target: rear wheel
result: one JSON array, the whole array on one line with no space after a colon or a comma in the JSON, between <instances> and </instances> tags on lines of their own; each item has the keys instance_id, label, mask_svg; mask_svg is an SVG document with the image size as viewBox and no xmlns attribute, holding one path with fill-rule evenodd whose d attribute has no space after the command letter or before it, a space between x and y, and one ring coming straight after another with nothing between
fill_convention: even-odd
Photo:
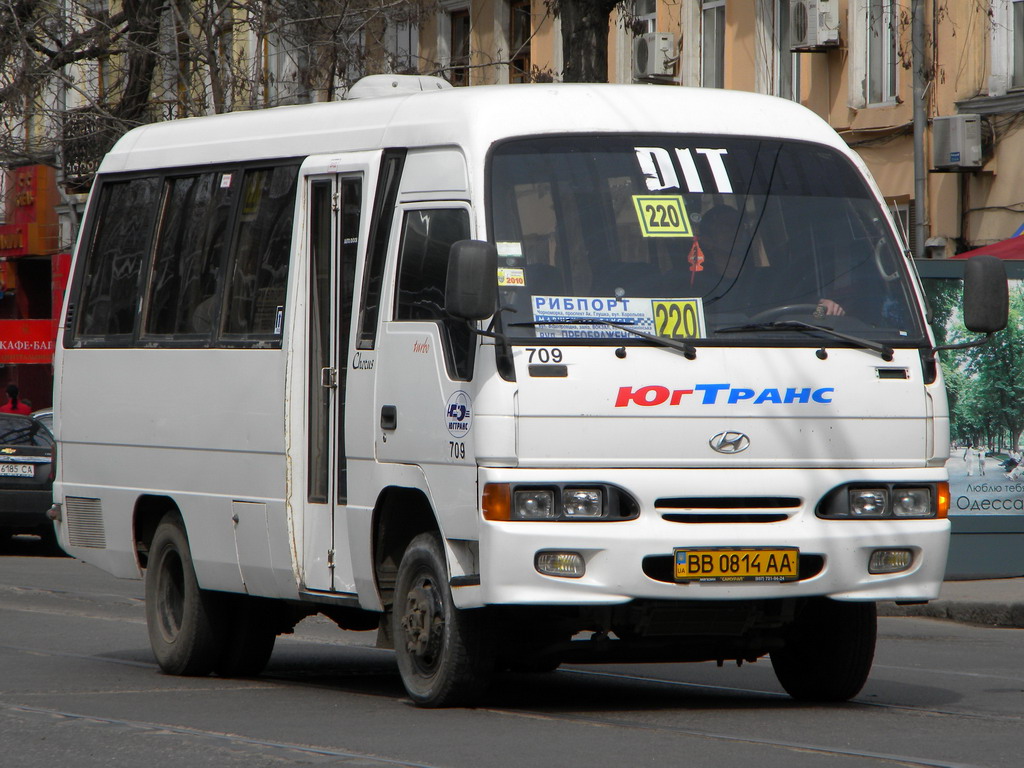
<instances>
[{"instance_id":1,"label":"rear wheel","mask_svg":"<svg viewBox=\"0 0 1024 768\"><path fill-rule=\"evenodd\" d=\"M226 626L218 595L199 588L183 523L176 513L164 516L156 530L150 548L145 579L145 605L148 631L153 652L162 671L172 675L203 676L212 671L224 647Z\"/></svg>"},{"instance_id":2,"label":"rear wheel","mask_svg":"<svg viewBox=\"0 0 1024 768\"><path fill-rule=\"evenodd\" d=\"M406 549L399 567L392 616L392 629L399 670L408 695L418 706L435 707L471 704L486 688L494 669L493 651L485 639L483 611L479 610L461 611L454 606L448 582L448 575L442 543L438 535L429 533L417 536Z\"/></svg>"},{"instance_id":3,"label":"rear wheel","mask_svg":"<svg viewBox=\"0 0 1024 768\"><path fill-rule=\"evenodd\" d=\"M806 701L833 702L848 700L859 693L867 679L872 665L877 633L876 607L874 603L856 603L835 601L825 598L814 598L805 603L799 611L793 624L787 629L784 648L770 652L772 665L780 684L793 698Z\"/></svg>"}]
</instances>

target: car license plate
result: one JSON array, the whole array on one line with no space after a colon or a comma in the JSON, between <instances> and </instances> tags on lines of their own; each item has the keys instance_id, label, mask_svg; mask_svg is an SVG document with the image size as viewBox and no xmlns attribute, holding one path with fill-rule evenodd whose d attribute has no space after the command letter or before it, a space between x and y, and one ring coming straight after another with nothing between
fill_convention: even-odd
<instances>
[{"instance_id":1,"label":"car license plate","mask_svg":"<svg viewBox=\"0 0 1024 768\"><path fill-rule=\"evenodd\" d=\"M676 581L752 581L773 582L794 580L798 578L799 549L793 548L674 548L675 575Z\"/></svg>"},{"instance_id":2,"label":"car license plate","mask_svg":"<svg viewBox=\"0 0 1024 768\"><path fill-rule=\"evenodd\" d=\"M35 465L18 463L4 462L0 464L0 477L34 477L35 469Z\"/></svg>"}]
</instances>

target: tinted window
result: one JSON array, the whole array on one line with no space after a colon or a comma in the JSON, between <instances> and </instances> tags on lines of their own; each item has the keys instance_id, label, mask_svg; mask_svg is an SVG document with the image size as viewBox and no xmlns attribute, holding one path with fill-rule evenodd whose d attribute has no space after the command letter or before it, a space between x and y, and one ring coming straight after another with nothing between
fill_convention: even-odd
<instances>
[{"instance_id":1,"label":"tinted window","mask_svg":"<svg viewBox=\"0 0 1024 768\"><path fill-rule=\"evenodd\" d=\"M463 209L439 209L407 212L404 219L400 257L398 294L396 320L425 320L438 322L442 329L449 371L454 378L468 379L470 371L471 334L465 322L449 317L444 310L445 289L450 248L455 241L470 238L469 213Z\"/></svg>"},{"instance_id":2,"label":"tinted window","mask_svg":"<svg viewBox=\"0 0 1024 768\"><path fill-rule=\"evenodd\" d=\"M158 211L160 186L156 176L106 184L102 186L96 225L85 261L83 277L84 289L80 300L78 333L82 336L108 337L132 334L139 301L140 273L146 261L151 230Z\"/></svg>"},{"instance_id":3,"label":"tinted window","mask_svg":"<svg viewBox=\"0 0 1024 768\"><path fill-rule=\"evenodd\" d=\"M0 414L0 445L23 445L28 446L51 447L53 442L49 432L38 422L28 418L20 418L15 416Z\"/></svg>"},{"instance_id":4,"label":"tinted window","mask_svg":"<svg viewBox=\"0 0 1024 768\"><path fill-rule=\"evenodd\" d=\"M381 172L378 182L371 222L369 248L362 291L362 302L357 347L361 349L372 349L375 345L377 325L383 281L383 275L395 204L405 158L405 150L388 150L383 158Z\"/></svg>"},{"instance_id":5,"label":"tinted window","mask_svg":"<svg viewBox=\"0 0 1024 768\"><path fill-rule=\"evenodd\" d=\"M284 308L291 242L293 215L298 165L291 165L274 168L247 170L243 182L239 226L231 261L232 266L223 326L225 334L239 336L280 337Z\"/></svg>"},{"instance_id":6,"label":"tinted window","mask_svg":"<svg viewBox=\"0 0 1024 768\"><path fill-rule=\"evenodd\" d=\"M502 303L517 311L500 315L510 336L528 340L542 338L610 339L646 343L600 321L620 322L659 336L698 339L707 344L817 344L821 341L788 328L763 327L774 320L821 322L841 332L900 345L921 343L924 333L908 277L907 264L880 205L851 161L833 148L800 142L717 136L638 136L545 137L507 142L494 149L490 165L489 210L491 229L500 257L499 282Z\"/></svg>"},{"instance_id":7,"label":"tinted window","mask_svg":"<svg viewBox=\"0 0 1024 768\"><path fill-rule=\"evenodd\" d=\"M154 335L209 335L214 327L221 263L229 233L228 224L238 173L217 172L168 180L163 216L158 233L148 297L144 333Z\"/></svg>"}]
</instances>

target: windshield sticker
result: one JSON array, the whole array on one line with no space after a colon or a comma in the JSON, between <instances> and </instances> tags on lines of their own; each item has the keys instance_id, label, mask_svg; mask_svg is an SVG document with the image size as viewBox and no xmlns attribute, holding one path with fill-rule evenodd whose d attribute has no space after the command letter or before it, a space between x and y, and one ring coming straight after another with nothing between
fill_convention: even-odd
<instances>
[{"instance_id":1,"label":"windshield sticker","mask_svg":"<svg viewBox=\"0 0 1024 768\"><path fill-rule=\"evenodd\" d=\"M633 200L640 225L642 236L646 238L663 237L686 238L694 236L687 213L682 195L661 195L657 196L641 195L634 195Z\"/></svg>"},{"instance_id":2,"label":"windshield sticker","mask_svg":"<svg viewBox=\"0 0 1024 768\"><path fill-rule=\"evenodd\" d=\"M702 301L698 298L642 299L591 297L538 296L531 297L537 338L630 338L636 335L630 331L671 339L696 339L706 337L706 327ZM629 330L617 328L604 322L627 326Z\"/></svg>"},{"instance_id":3,"label":"windshield sticker","mask_svg":"<svg viewBox=\"0 0 1024 768\"><path fill-rule=\"evenodd\" d=\"M654 334L654 320L651 300L620 298L590 297L567 297L538 295L532 297L533 318L536 323L552 323L552 325L537 325L536 336L540 338L631 338L633 334L615 327L601 325L600 321L620 324L648 334Z\"/></svg>"},{"instance_id":4,"label":"windshield sticker","mask_svg":"<svg viewBox=\"0 0 1024 768\"><path fill-rule=\"evenodd\" d=\"M499 242L496 243L496 248L498 256L504 258L520 258L523 256L522 245L520 242Z\"/></svg>"},{"instance_id":5,"label":"windshield sticker","mask_svg":"<svg viewBox=\"0 0 1024 768\"><path fill-rule=\"evenodd\" d=\"M686 299L658 300L652 301L655 335L666 338L677 339L695 339L704 338L706 334L706 327L702 301L696 298Z\"/></svg>"},{"instance_id":6,"label":"windshield sticker","mask_svg":"<svg viewBox=\"0 0 1024 768\"><path fill-rule=\"evenodd\" d=\"M719 148L676 148L674 154L686 185L686 191L692 193L704 193L708 181L713 182L716 191L721 194L732 194L733 188L723 157L728 154L728 150ZM634 147L636 156L648 190L654 192L670 189L681 189L676 166L669 151L661 147ZM699 165L694 153L702 160ZM710 180L705 176L710 172Z\"/></svg>"},{"instance_id":7,"label":"windshield sticker","mask_svg":"<svg viewBox=\"0 0 1024 768\"><path fill-rule=\"evenodd\" d=\"M524 269L520 268L498 268L497 273L499 287L523 287L526 285Z\"/></svg>"}]
</instances>

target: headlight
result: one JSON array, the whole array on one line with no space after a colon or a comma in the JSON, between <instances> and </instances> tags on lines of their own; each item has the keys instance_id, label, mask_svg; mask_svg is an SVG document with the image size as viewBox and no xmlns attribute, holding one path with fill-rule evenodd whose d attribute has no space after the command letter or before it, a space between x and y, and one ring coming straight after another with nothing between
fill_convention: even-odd
<instances>
[{"instance_id":1,"label":"headlight","mask_svg":"<svg viewBox=\"0 0 1024 768\"><path fill-rule=\"evenodd\" d=\"M929 488L896 488L893 492L892 507L893 513L896 517L907 518L924 518L933 516L932 495Z\"/></svg>"},{"instance_id":2,"label":"headlight","mask_svg":"<svg viewBox=\"0 0 1024 768\"><path fill-rule=\"evenodd\" d=\"M888 505L888 493L886 489L851 489L849 493L849 512L852 517L861 518L876 518L885 516Z\"/></svg>"},{"instance_id":3,"label":"headlight","mask_svg":"<svg viewBox=\"0 0 1024 768\"><path fill-rule=\"evenodd\" d=\"M564 513L567 517L575 519L594 519L603 517L605 512L603 501L603 494L601 489L581 489L576 488L562 490L562 502Z\"/></svg>"},{"instance_id":4,"label":"headlight","mask_svg":"<svg viewBox=\"0 0 1024 768\"><path fill-rule=\"evenodd\" d=\"M512 518L518 520L551 520L557 518L559 513L555 505L555 493L550 490L534 490L517 490L514 494L514 501L512 511Z\"/></svg>"},{"instance_id":5,"label":"headlight","mask_svg":"<svg viewBox=\"0 0 1024 768\"><path fill-rule=\"evenodd\" d=\"M949 488L947 482L923 485L883 484L839 486L828 493L817 506L816 514L820 519L941 519L947 516L949 504Z\"/></svg>"},{"instance_id":6,"label":"headlight","mask_svg":"<svg viewBox=\"0 0 1024 768\"><path fill-rule=\"evenodd\" d=\"M582 486L578 485L512 485L504 483L489 483L484 488L481 505L484 519L494 521L615 521L637 518L639 514L639 505L629 494L617 487L605 485Z\"/></svg>"}]
</instances>

